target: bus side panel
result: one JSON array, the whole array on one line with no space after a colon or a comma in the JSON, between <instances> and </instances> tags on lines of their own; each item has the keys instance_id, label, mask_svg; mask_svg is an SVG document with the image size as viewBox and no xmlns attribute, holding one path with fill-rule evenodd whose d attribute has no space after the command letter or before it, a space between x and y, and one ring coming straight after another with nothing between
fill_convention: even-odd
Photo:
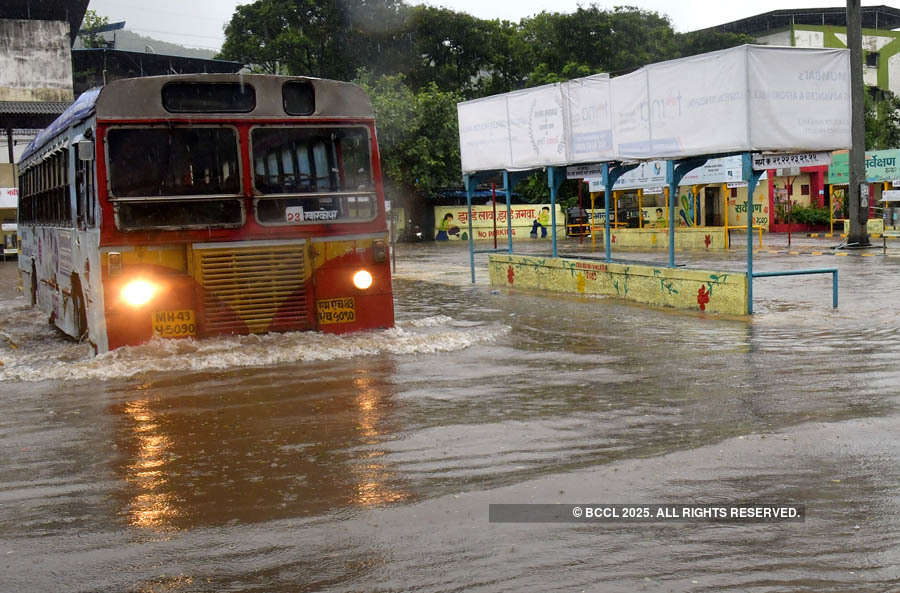
<instances>
[{"instance_id":1,"label":"bus side panel","mask_svg":"<svg viewBox=\"0 0 900 593\"><path fill-rule=\"evenodd\" d=\"M101 257L99 246L100 234L99 229L92 229L85 232L79 232L74 261L85 300L86 312L88 327L88 339L95 347L98 353L108 351L107 326L105 302L103 287Z\"/></svg>"},{"instance_id":2,"label":"bus side panel","mask_svg":"<svg viewBox=\"0 0 900 593\"><path fill-rule=\"evenodd\" d=\"M34 226L23 229L23 256L18 264L23 271L23 284L28 298L34 298L37 308L46 314L55 324L59 311L59 293L56 276L57 264L56 238L55 229L51 227L39 226Z\"/></svg>"},{"instance_id":3,"label":"bus side panel","mask_svg":"<svg viewBox=\"0 0 900 593\"><path fill-rule=\"evenodd\" d=\"M351 241L314 242L314 260L316 264L314 274L314 295L317 330L328 333L342 333L369 329L394 327L393 305L389 257L382 262L374 262L373 238ZM354 273L366 269L372 276L372 285L367 289L357 288L353 282Z\"/></svg>"}]
</instances>

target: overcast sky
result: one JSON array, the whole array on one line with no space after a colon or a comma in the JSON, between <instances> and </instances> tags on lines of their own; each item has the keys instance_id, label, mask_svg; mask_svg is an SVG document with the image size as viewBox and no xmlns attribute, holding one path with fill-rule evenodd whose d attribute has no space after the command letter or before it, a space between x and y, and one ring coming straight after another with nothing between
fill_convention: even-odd
<instances>
[{"instance_id":1,"label":"overcast sky","mask_svg":"<svg viewBox=\"0 0 900 593\"><path fill-rule=\"evenodd\" d=\"M128 29L149 37L193 47L219 49L224 39L223 29L237 5L249 2L234 0L152 0L91 0L89 7L114 22L124 20ZM759 0L755 2L738 2L726 0L619 0L614 2L596 2L602 8L610 8L616 5L633 5L669 16L676 31L683 32L704 28L773 10L786 8L833 7L846 6L846 2L839 1L796 0L796 4L773 0ZM435 6L441 6L487 19L499 18L516 21L543 11L573 12L580 3L576 0L442 0L425 3ZM878 5L900 6L900 1L880 0L873 2L862 2L863 6ZM420 2L408 1L408 5ZM587 6L591 2L580 2Z\"/></svg>"}]
</instances>

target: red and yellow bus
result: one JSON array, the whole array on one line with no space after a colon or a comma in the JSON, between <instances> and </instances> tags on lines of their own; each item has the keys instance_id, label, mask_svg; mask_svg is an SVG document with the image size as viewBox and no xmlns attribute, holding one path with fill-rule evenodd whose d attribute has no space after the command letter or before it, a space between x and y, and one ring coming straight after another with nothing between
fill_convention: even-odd
<instances>
[{"instance_id":1,"label":"red and yellow bus","mask_svg":"<svg viewBox=\"0 0 900 593\"><path fill-rule=\"evenodd\" d=\"M100 352L153 339L307 330L339 333L394 325L384 196L371 102L357 85L299 76L217 75L164 76L119 80L84 94L30 144L19 163L20 276L24 292L65 334L88 341Z\"/></svg>"}]
</instances>

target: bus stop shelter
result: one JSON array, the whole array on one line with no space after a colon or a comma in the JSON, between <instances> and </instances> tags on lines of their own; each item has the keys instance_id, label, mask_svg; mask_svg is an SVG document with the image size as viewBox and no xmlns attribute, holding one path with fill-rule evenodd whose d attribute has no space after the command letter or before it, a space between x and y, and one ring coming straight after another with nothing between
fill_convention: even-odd
<instances>
[{"instance_id":1,"label":"bus stop shelter","mask_svg":"<svg viewBox=\"0 0 900 593\"><path fill-rule=\"evenodd\" d=\"M748 183L747 213L753 213L753 193L764 169L818 164L822 154L850 147L850 99L849 50L809 49L749 45L651 65L614 79L605 74L459 103L458 112L462 167L469 196L481 180L501 173L506 196L520 178L537 169L546 169L551 202L554 206L567 166L591 164L599 170L605 198L605 263L591 269L559 258L555 219L551 224L551 258L513 256L511 240L505 253L490 256L491 284L507 284L518 288L610 294L658 305L737 313L752 313L753 278L763 276L832 272L836 296L837 270L797 270L761 274L753 273L752 216L748 216L747 268L742 281L734 273L706 270L675 271L675 216L668 217L668 265L659 267L612 260L609 198L618 179L644 161L665 159L670 213L675 211L674 197L684 176L711 158L740 155L743 180ZM470 263L474 282L474 244L470 234ZM690 272L701 272L696 304L691 300L699 278ZM722 303L707 296L711 293L729 295Z\"/></svg>"}]
</instances>

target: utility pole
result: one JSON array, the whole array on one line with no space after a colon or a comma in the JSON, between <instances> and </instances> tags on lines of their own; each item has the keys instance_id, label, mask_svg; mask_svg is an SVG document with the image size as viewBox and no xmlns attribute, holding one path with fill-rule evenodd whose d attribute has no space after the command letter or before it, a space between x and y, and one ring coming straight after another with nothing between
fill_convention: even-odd
<instances>
[{"instance_id":1,"label":"utility pole","mask_svg":"<svg viewBox=\"0 0 900 593\"><path fill-rule=\"evenodd\" d=\"M847 41L850 52L851 116L851 147L849 157L849 226L848 245L866 246L870 244L867 231L868 203L869 199L867 185L861 201L861 188L866 182L865 161L864 89L862 69L863 56L862 52L860 0L847 0Z\"/></svg>"}]
</instances>

